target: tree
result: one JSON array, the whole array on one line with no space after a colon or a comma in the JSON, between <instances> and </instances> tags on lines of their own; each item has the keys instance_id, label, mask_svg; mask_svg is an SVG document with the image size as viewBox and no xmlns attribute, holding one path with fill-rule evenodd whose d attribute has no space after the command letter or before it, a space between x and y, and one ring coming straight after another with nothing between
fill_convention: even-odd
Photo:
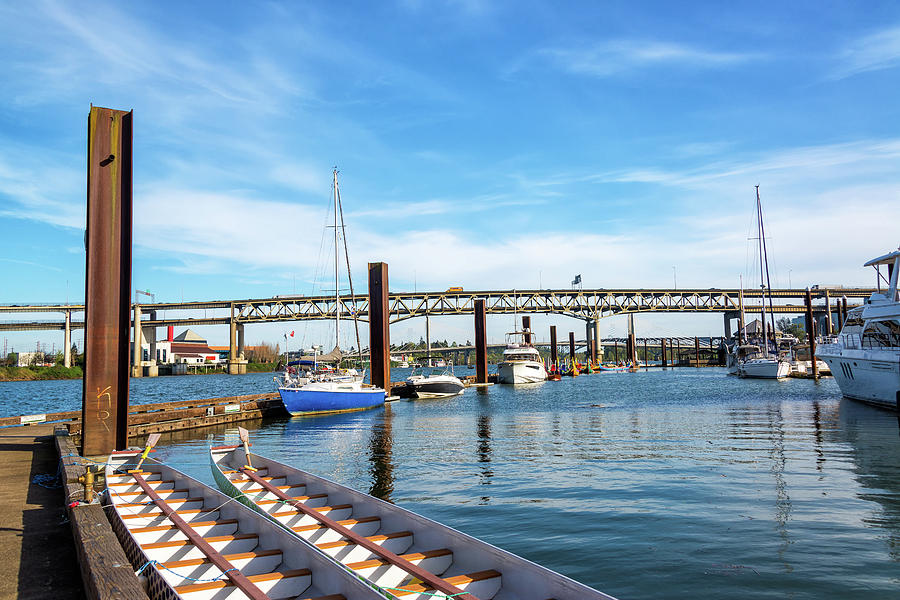
<instances>
[{"instance_id":1,"label":"tree","mask_svg":"<svg viewBox=\"0 0 900 600\"><path fill-rule=\"evenodd\" d=\"M791 322L790 318L782 317L776 321L776 327L782 332L787 335L792 335L798 338L800 338L805 335L805 328L802 326Z\"/></svg>"}]
</instances>

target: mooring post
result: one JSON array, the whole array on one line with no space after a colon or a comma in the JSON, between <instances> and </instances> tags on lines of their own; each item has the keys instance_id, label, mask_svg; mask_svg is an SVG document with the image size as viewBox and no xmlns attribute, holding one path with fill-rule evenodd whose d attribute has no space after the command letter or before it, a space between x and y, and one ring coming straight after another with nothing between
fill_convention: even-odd
<instances>
[{"instance_id":1,"label":"mooring post","mask_svg":"<svg viewBox=\"0 0 900 600\"><path fill-rule=\"evenodd\" d=\"M833 328L833 323L832 319L830 297L830 293L827 288L825 291L825 297L826 319L825 324L827 335L830 335L834 333Z\"/></svg>"},{"instance_id":2,"label":"mooring post","mask_svg":"<svg viewBox=\"0 0 900 600\"><path fill-rule=\"evenodd\" d=\"M383 262L368 263L369 334L370 338L370 362L371 384L384 389L387 395L391 394L389 319L389 301L388 264Z\"/></svg>"},{"instance_id":3,"label":"mooring post","mask_svg":"<svg viewBox=\"0 0 900 600\"><path fill-rule=\"evenodd\" d=\"M841 300L842 310L842 326L845 325L848 318L848 305L847 298L843 297Z\"/></svg>"},{"instance_id":4,"label":"mooring post","mask_svg":"<svg viewBox=\"0 0 900 600\"><path fill-rule=\"evenodd\" d=\"M487 383L488 376L487 371L486 338L485 299L475 299L474 304L475 334L476 360L476 383Z\"/></svg>"},{"instance_id":5,"label":"mooring post","mask_svg":"<svg viewBox=\"0 0 900 600\"><path fill-rule=\"evenodd\" d=\"M805 294L806 319L808 336L809 350L813 377L816 381L818 378L818 369L815 355L816 347L816 340L815 321L813 317L811 293L809 288L807 288Z\"/></svg>"},{"instance_id":6,"label":"mooring post","mask_svg":"<svg viewBox=\"0 0 900 600\"><path fill-rule=\"evenodd\" d=\"M576 360L575 355L575 336L574 332L569 331L569 353L573 368L575 364Z\"/></svg>"},{"instance_id":7,"label":"mooring post","mask_svg":"<svg viewBox=\"0 0 900 600\"><path fill-rule=\"evenodd\" d=\"M618 364L618 340L614 340L614 362Z\"/></svg>"},{"instance_id":8,"label":"mooring post","mask_svg":"<svg viewBox=\"0 0 900 600\"><path fill-rule=\"evenodd\" d=\"M603 359L603 351L600 332L600 320L596 317L593 321L593 341L594 339L593 350L594 354L592 357L596 364L600 364Z\"/></svg>"},{"instance_id":9,"label":"mooring post","mask_svg":"<svg viewBox=\"0 0 900 600\"><path fill-rule=\"evenodd\" d=\"M589 321L585 321L585 357L587 363L592 364L595 362L595 352L593 347L592 328L592 323Z\"/></svg>"},{"instance_id":10,"label":"mooring post","mask_svg":"<svg viewBox=\"0 0 900 600\"><path fill-rule=\"evenodd\" d=\"M662 361L661 365L664 369L668 366L666 346L666 339L661 337L661 359Z\"/></svg>"},{"instance_id":11,"label":"mooring post","mask_svg":"<svg viewBox=\"0 0 900 600\"><path fill-rule=\"evenodd\" d=\"M87 215L86 222L85 325L81 455L86 456L104 455L128 446L130 296L132 243L132 154L133 114L129 112L91 106L88 120L87 161ZM134 323L139 332L141 324Z\"/></svg>"},{"instance_id":12,"label":"mooring post","mask_svg":"<svg viewBox=\"0 0 900 600\"><path fill-rule=\"evenodd\" d=\"M648 355L647 338L644 338L643 341L644 358L645 368L649 367L648 360Z\"/></svg>"},{"instance_id":13,"label":"mooring post","mask_svg":"<svg viewBox=\"0 0 900 600\"><path fill-rule=\"evenodd\" d=\"M637 364L637 355L635 331L634 318L633 313L628 315L628 358L634 368Z\"/></svg>"},{"instance_id":14,"label":"mooring post","mask_svg":"<svg viewBox=\"0 0 900 600\"><path fill-rule=\"evenodd\" d=\"M522 317L522 324L524 335L524 340L526 344L532 344L531 321L530 316L524 315Z\"/></svg>"},{"instance_id":15,"label":"mooring post","mask_svg":"<svg viewBox=\"0 0 900 600\"><path fill-rule=\"evenodd\" d=\"M555 365L557 369L559 369L558 358L557 331L555 325L550 325L550 361L551 365Z\"/></svg>"},{"instance_id":16,"label":"mooring post","mask_svg":"<svg viewBox=\"0 0 900 600\"><path fill-rule=\"evenodd\" d=\"M700 366L700 356L699 337L695 337L695 357L696 367L699 368Z\"/></svg>"}]
</instances>

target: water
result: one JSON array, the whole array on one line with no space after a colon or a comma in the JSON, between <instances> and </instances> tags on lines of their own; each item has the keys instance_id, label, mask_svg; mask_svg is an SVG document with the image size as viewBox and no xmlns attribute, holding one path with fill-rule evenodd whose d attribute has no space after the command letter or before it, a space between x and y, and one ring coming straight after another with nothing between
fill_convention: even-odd
<instances>
[{"instance_id":1,"label":"water","mask_svg":"<svg viewBox=\"0 0 900 600\"><path fill-rule=\"evenodd\" d=\"M897 415L841 399L834 380L753 381L727 377L723 369L682 369L631 373L604 373L522 388L503 386L467 390L461 398L394 403L383 409L340 415L275 420L250 426L254 450L384 498L535 561L619 598L900 598L900 430ZM131 390L136 402L268 391L271 374L240 377L212 376L135 380ZM220 428L164 436L157 456L212 484L204 450L209 443L235 442L235 430ZM0 395L33 393L73 382L34 382L41 385L1 384Z\"/></svg>"}]
</instances>

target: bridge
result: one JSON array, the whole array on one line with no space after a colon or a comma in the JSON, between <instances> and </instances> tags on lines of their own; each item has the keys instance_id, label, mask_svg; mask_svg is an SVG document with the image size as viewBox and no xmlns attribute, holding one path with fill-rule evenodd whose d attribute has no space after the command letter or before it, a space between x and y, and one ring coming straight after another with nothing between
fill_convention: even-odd
<instances>
[{"instance_id":1,"label":"bridge","mask_svg":"<svg viewBox=\"0 0 900 600\"><path fill-rule=\"evenodd\" d=\"M606 289L568 290L529 290L395 293L389 294L389 308L392 324L416 317L473 314L475 299L484 299L486 312L490 314L557 314L587 321L623 314L649 313L726 313L735 316L741 312L755 314L761 313L762 295L761 290L719 289L655 290L633 289ZM341 297L337 305L334 296L298 296L240 300L224 300L142 304L134 305L140 315L148 313L149 318L141 320L143 327L183 326L331 320L338 314L342 319L368 321L368 296L358 295ZM41 313L61 313L69 316L68 323L64 320L0 321L0 331L55 330L83 328L83 321L71 321L71 315L84 312L84 305L33 304L29 305L0 305L0 313L36 314ZM869 288L815 288L811 290L815 311L828 313L833 301L843 298L857 300L869 297L876 290ZM805 289L780 289L771 291L774 306L765 308L777 314L802 314L805 310ZM160 317L162 311L194 312L215 311L215 315Z\"/></svg>"}]
</instances>

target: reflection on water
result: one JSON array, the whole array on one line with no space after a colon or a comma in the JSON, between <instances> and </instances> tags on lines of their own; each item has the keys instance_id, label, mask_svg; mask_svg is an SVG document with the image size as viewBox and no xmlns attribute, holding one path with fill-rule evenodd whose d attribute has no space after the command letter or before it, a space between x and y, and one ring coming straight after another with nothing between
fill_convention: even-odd
<instances>
[{"instance_id":1,"label":"reflection on water","mask_svg":"<svg viewBox=\"0 0 900 600\"><path fill-rule=\"evenodd\" d=\"M723 370L690 368L590 375L521 389L504 386L469 389L461 397L439 401L395 403L386 408L342 415L248 423L254 450L391 501L531 559L620 598L711 598L792 599L897 597L900 550L900 438L897 418L888 412L841 399L835 382L742 380L726 376ZM211 483L205 452L207 444L237 439L229 427L166 435L156 455Z\"/></svg>"},{"instance_id":2,"label":"reflection on water","mask_svg":"<svg viewBox=\"0 0 900 600\"><path fill-rule=\"evenodd\" d=\"M393 478L391 421L391 405L386 405L380 417L373 424L369 444L369 457L371 464L370 470L372 481L368 494L390 502L394 484Z\"/></svg>"}]
</instances>

